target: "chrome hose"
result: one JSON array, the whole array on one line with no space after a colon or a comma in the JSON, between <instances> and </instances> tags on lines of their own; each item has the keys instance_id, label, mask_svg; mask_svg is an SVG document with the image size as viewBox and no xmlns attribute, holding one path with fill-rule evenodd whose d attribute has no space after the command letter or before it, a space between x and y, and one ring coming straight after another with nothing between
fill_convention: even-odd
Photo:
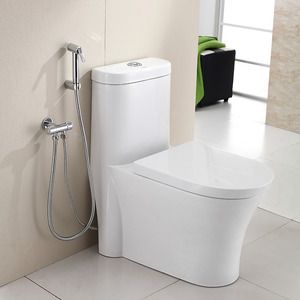
<instances>
[{"instance_id":1,"label":"chrome hose","mask_svg":"<svg viewBox=\"0 0 300 300\"><path fill-rule=\"evenodd\" d=\"M68 151L67 146L66 135L65 134L61 134L60 136L63 142L64 162L64 180L66 188L67 188L68 198L75 217L78 223L84 227L86 224L82 221L80 217L75 203L74 198L70 184L68 172ZM94 230L98 230L98 228L96 227L90 226L90 228L88 229Z\"/></svg>"},{"instance_id":2,"label":"chrome hose","mask_svg":"<svg viewBox=\"0 0 300 300\"><path fill-rule=\"evenodd\" d=\"M81 134L84 153L88 176L89 181L89 185L91 193L91 211L89 219L86 225L80 218L74 201L73 193L72 194L68 176L68 164L67 149L66 136L63 132L60 136L63 140L64 156L64 179L68 194L68 197L76 219L78 223L85 227L79 232L68 236L60 234L56 231L54 227L53 216L53 195L55 176L56 166L57 148L58 144L59 136L58 134L52 135L53 145L52 159L51 168L48 191L47 211L48 223L49 228L51 233L59 240L68 241L73 240L81 236L89 230L97 230L97 228L92 226L92 223L94 219L96 207L94 187L89 155L89 150L82 115L80 103L79 91L76 88L74 91L75 101L77 113Z\"/></svg>"}]
</instances>

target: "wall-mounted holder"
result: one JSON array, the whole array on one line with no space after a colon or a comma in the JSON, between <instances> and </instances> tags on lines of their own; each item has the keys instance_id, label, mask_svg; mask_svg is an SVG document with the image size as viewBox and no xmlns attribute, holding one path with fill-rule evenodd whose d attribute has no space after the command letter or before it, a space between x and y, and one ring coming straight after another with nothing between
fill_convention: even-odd
<instances>
[{"instance_id":1,"label":"wall-mounted holder","mask_svg":"<svg viewBox=\"0 0 300 300\"><path fill-rule=\"evenodd\" d=\"M79 83L73 83L72 81L68 80L64 82L64 86L66 89L75 90L80 90L81 86L81 84Z\"/></svg>"}]
</instances>

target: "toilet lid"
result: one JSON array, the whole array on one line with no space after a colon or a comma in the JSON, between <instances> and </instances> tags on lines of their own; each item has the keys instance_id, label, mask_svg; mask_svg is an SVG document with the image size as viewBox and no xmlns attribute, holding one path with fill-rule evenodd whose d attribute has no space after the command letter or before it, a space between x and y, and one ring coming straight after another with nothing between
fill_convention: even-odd
<instances>
[{"instance_id":1,"label":"toilet lid","mask_svg":"<svg viewBox=\"0 0 300 300\"><path fill-rule=\"evenodd\" d=\"M241 199L253 197L267 187L273 181L273 173L264 163L254 160L245 158L234 154L228 153L204 144L198 141L193 141L144 158L133 162L133 169L134 173L188 192L210 197L229 199Z\"/></svg>"}]
</instances>

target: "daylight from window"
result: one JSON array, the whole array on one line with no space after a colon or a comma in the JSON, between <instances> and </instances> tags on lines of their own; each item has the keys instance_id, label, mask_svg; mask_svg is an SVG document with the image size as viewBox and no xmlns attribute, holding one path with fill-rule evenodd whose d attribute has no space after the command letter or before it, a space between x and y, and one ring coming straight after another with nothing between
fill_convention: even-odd
<instances>
[{"instance_id":1,"label":"daylight from window","mask_svg":"<svg viewBox=\"0 0 300 300\"><path fill-rule=\"evenodd\" d=\"M269 71L271 57L272 35L274 10L275 0L247 0L243 1L239 0L221 0L219 27L219 38L226 43L227 47L236 49L236 57L234 83L234 93L261 99L267 99L268 95Z\"/></svg>"}]
</instances>

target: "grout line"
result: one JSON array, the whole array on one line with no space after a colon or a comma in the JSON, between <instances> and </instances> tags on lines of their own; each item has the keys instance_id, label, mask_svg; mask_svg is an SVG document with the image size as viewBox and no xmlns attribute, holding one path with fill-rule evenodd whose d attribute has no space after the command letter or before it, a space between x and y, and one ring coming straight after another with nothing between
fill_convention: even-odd
<instances>
[{"instance_id":1,"label":"grout line","mask_svg":"<svg viewBox=\"0 0 300 300\"><path fill-rule=\"evenodd\" d=\"M285 216L279 214L269 210L261 207L259 205L257 208L264 211L264 212L274 215L276 217L282 218L287 220L287 223L286 224L294 220L291 218L289 218Z\"/></svg>"},{"instance_id":2,"label":"grout line","mask_svg":"<svg viewBox=\"0 0 300 300\"><path fill-rule=\"evenodd\" d=\"M296 223L300 224L299 215L297 215L297 216L292 219L291 220L292 222L296 222ZM296 218L298 219L293 219Z\"/></svg>"},{"instance_id":3,"label":"grout line","mask_svg":"<svg viewBox=\"0 0 300 300\"><path fill-rule=\"evenodd\" d=\"M244 279L246 278L240 276L241 279L255 286L263 289L269 292L282 298L287 300L291 300L290 299L274 291L259 285L260 284L257 284L247 279Z\"/></svg>"},{"instance_id":4,"label":"grout line","mask_svg":"<svg viewBox=\"0 0 300 300\"><path fill-rule=\"evenodd\" d=\"M292 220L290 218L280 215L277 213L271 211L267 209L263 208L259 206L258 205L258 209L262 210L267 213L271 214L275 216L277 216L281 218L284 218L288 220Z\"/></svg>"},{"instance_id":5,"label":"grout line","mask_svg":"<svg viewBox=\"0 0 300 300\"><path fill-rule=\"evenodd\" d=\"M287 219L290 221L288 221L284 224L278 227L277 227L261 236L252 241L247 243L244 246L243 244L243 248L244 248L253 243L263 238L272 233L273 233L278 230L291 223L292 222L294 221L290 219Z\"/></svg>"},{"instance_id":6,"label":"grout line","mask_svg":"<svg viewBox=\"0 0 300 300\"><path fill-rule=\"evenodd\" d=\"M146 299L152 296L157 293L158 293L163 290L171 286L172 285L173 285L180 281L181 280L178 280L174 281L174 282L167 285L153 292L145 297L140 300L142 300Z\"/></svg>"},{"instance_id":7,"label":"grout line","mask_svg":"<svg viewBox=\"0 0 300 300\"><path fill-rule=\"evenodd\" d=\"M60 298L48 290L44 287L34 281L28 277L26 276L23 277L27 279L30 281L34 284L41 288L42 289L56 298L57 299L62 300L64 300Z\"/></svg>"}]
</instances>

